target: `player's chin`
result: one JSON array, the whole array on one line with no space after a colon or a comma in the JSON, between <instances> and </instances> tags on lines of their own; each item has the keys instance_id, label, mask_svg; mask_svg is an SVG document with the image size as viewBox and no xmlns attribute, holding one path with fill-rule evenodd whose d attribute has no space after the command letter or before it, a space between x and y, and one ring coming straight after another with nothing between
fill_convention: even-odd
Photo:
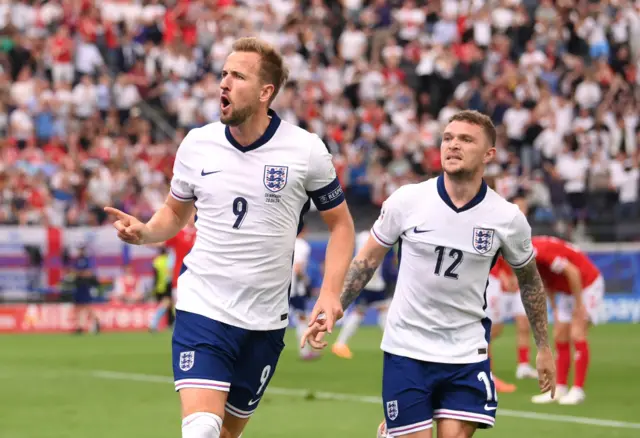
<instances>
[{"instance_id":1,"label":"player's chin","mask_svg":"<svg viewBox=\"0 0 640 438\"><path fill-rule=\"evenodd\" d=\"M228 126L238 126L242 124L245 120L245 118L240 114L233 113L232 111L229 111L229 113L225 115L226 114L221 114L220 118L220 122Z\"/></svg>"},{"instance_id":2,"label":"player's chin","mask_svg":"<svg viewBox=\"0 0 640 438\"><path fill-rule=\"evenodd\" d=\"M443 165L443 170L451 176L457 176L462 175L466 172L462 162L458 160L446 160Z\"/></svg>"},{"instance_id":3,"label":"player's chin","mask_svg":"<svg viewBox=\"0 0 640 438\"><path fill-rule=\"evenodd\" d=\"M220 120L223 124L228 125L232 124L233 120L233 114L231 110L227 109L226 111L221 109L220 118Z\"/></svg>"}]
</instances>

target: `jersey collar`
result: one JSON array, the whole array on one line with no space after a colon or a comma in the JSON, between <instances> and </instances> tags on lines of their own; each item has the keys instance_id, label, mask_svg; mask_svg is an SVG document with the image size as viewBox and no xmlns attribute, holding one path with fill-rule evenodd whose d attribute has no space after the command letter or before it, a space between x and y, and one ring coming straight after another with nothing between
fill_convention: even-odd
<instances>
[{"instance_id":1,"label":"jersey collar","mask_svg":"<svg viewBox=\"0 0 640 438\"><path fill-rule=\"evenodd\" d=\"M267 143L275 134L281 122L281 120L277 114L272 109L268 109L268 115L270 116L271 120L265 132L253 143L247 146L241 145L233 136L228 125L225 128L225 135L228 141L238 150L244 153L254 150Z\"/></svg>"},{"instance_id":2,"label":"jersey collar","mask_svg":"<svg viewBox=\"0 0 640 438\"><path fill-rule=\"evenodd\" d=\"M438 177L437 184L437 189L438 193L441 198L451 209L457 213L463 212L468 210L478 205L485 198L487 191L487 183L483 180L480 188L477 194L465 205L459 208L455 206L446 190L444 182L444 174L442 174Z\"/></svg>"}]
</instances>

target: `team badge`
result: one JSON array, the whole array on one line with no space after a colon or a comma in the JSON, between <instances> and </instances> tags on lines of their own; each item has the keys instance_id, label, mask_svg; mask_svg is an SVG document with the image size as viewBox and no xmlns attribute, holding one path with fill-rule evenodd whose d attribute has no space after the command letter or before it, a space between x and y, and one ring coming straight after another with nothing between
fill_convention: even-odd
<instances>
[{"instance_id":1,"label":"team badge","mask_svg":"<svg viewBox=\"0 0 640 438\"><path fill-rule=\"evenodd\" d=\"M195 352L193 351L189 351L187 352L182 352L180 353L180 357L179 366L182 371L188 371L193 367L195 360Z\"/></svg>"},{"instance_id":2,"label":"team badge","mask_svg":"<svg viewBox=\"0 0 640 438\"><path fill-rule=\"evenodd\" d=\"M473 246L476 251L481 254L484 254L490 251L492 247L494 234L494 230L490 229L478 228L476 226L473 230Z\"/></svg>"},{"instance_id":3,"label":"team badge","mask_svg":"<svg viewBox=\"0 0 640 438\"><path fill-rule=\"evenodd\" d=\"M397 400L393 400L386 403L387 415L388 419L392 421L396 419L398 416L399 411L398 408Z\"/></svg>"},{"instance_id":4,"label":"team badge","mask_svg":"<svg viewBox=\"0 0 640 438\"><path fill-rule=\"evenodd\" d=\"M282 190L286 186L288 174L288 166L278 166L266 165L264 171L264 184L267 189L272 192L278 192Z\"/></svg>"}]
</instances>

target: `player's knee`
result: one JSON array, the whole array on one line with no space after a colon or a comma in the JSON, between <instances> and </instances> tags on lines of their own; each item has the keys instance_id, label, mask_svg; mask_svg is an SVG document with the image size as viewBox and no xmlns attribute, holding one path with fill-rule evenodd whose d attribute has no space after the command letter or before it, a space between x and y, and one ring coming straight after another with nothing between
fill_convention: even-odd
<instances>
[{"instance_id":1,"label":"player's knee","mask_svg":"<svg viewBox=\"0 0 640 438\"><path fill-rule=\"evenodd\" d=\"M502 323L495 323L497 324L493 324L491 328L491 337L493 338L497 337L502 333L504 326Z\"/></svg>"},{"instance_id":2,"label":"player's knee","mask_svg":"<svg viewBox=\"0 0 640 438\"><path fill-rule=\"evenodd\" d=\"M192 388L183 388L179 391L182 409L182 416L185 418L195 413L204 412L209 412L221 418L224 416L224 408L227 396L226 392L200 388Z\"/></svg>"},{"instance_id":3,"label":"player's knee","mask_svg":"<svg viewBox=\"0 0 640 438\"><path fill-rule=\"evenodd\" d=\"M222 432L220 438L240 438L249 418L240 418L233 415L225 415L225 419L222 426Z\"/></svg>"},{"instance_id":4,"label":"player's knee","mask_svg":"<svg viewBox=\"0 0 640 438\"><path fill-rule=\"evenodd\" d=\"M573 343L577 342L581 342L586 340L587 336L586 324L585 323L585 327L581 326L575 326L575 325L571 327L571 332L570 336Z\"/></svg>"},{"instance_id":5,"label":"player's knee","mask_svg":"<svg viewBox=\"0 0 640 438\"><path fill-rule=\"evenodd\" d=\"M563 323L556 323L554 326L554 338L556 342L568 342L570 339L570 325Z\"/></svg>"},{"instance_id":6,"label":"player's knee","mask_svg":"<svg viewBox=\"0 0 640 438\"><path fill-rule=\"evenodd\" d=\"M526 316L524 315L518 315L514 317L514 319L517 331L520 332L526 333L528 334L530 330L529 322Z\"/></svg>"},{"instance_id":7,"label":"player's knee","mask_svg":"<svg viewBox=\"0 0 640 438\"><path fill-rule=\"evenodd\" d=\"M440 419L437 423L437 438L471 438L474 434L477 427L476 423L452 419Z\"/></svg>"},{"instance_id":8,"label":"player's knee","mask_svg":"<svg viewBox=\"0 0 640 438\"><path fill-rule=\"evenodd\" d=\"M207 412L196 412L185 417L182 422L182 438L220 438L222 429L222 418L215 414Z\"/></svg>"}]
</instances>

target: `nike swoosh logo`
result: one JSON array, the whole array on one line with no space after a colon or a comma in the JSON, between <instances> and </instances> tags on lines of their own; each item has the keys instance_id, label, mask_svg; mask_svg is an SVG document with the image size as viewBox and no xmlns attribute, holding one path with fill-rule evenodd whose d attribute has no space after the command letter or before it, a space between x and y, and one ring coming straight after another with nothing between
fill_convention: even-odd
<instances>
[{"instance_id":1,"label":"nike swoosh logo","mask_svg":"<svg viewBox=\"0 0 640 438\"><path fill-rule=\"evenodd\" d=\"M488 411L493 411L497 410L497 407L491 407L487 405L489 404L485 404L484 407L485 410Z\"/></svg>"},{"instance_id":2,"label":"nike swoosh logo","mask_svg":"<svg viewBox=\"0 0 640 438\"><path fill-rule=\"evenodd\" d=\"M255 400L251 399L248 403L249 406L253 406L254 404L258 403L258 402L261 398L260 396L259 398Z\"/></svg>"},{"instance_id":3,"label":"nike swoosh logo","mask_svg":"<svg viewBox=\"0 0 640 438\"><path fill-rule=\"evenodd\" d=\"M434 231L433 229L427 230L420 230L416 227L414 227L414 233L418 234L421 233L425 233L429 232Z\"/></svg>"},{"instance_id":4,"label":"nike swoosh logo","mask_svg":"<svg viewBox=\"0 0 640 438\"><path fill-rule=\"evenodd\" d=\"M201 172L201 176L206 176L217 173L221 172L221 170L209 172L205 172L204 169Z\"/></svg>"}]
</instances>

